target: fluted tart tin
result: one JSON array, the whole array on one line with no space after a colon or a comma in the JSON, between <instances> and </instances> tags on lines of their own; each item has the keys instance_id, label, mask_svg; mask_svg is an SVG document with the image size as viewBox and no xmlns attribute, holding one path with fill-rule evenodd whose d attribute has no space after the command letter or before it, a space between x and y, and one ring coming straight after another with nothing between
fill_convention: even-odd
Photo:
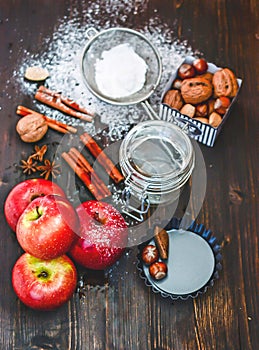
<instances>
[{"instance_id":1,"label":"fluted tart tin","mask_svg":"<svg viewBox=\"0 0 259 350\"><path fill-rule=\"evenodd\" d=\"M175 300L186 300L190 298L194 298L206 292L208 288L213 286L215 281L219 276L219 272L222 268L222 257L219 245L216 238L210 230L206 229L204 225L197 224L194 220L188 229L180 229L181 220L174 218L165 227L169 237L169 248L168 259L164 261L167 265L167 273L166 277L160 280L156 280L150 275L149 268L142 260L142 251L145 246L150 244L155 245L154 239L147 241L139 246L138 260L137 267L141 277L147 286L151 288L154 293L158 293L163 297ZM159 223L159 226L163 226L163 223Z\"/></svg>"}]
</instances>

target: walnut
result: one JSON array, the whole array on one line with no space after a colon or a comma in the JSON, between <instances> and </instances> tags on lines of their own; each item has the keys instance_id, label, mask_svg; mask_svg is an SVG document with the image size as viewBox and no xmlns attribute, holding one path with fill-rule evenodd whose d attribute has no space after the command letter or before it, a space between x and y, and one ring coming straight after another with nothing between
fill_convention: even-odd
<instances>
[{"instance_id":1,"label":"walnut","mask_svg":"<svg viewBox=\"0 0 259 350\"><path fill-rule=\"evenodd\" d=\"M222 69L221 69L214 73L213 77L212 82L214 89L214 94L216 97L225 96L229 97L233 97L237 94L238 88L238 83L236 78L234 74L230 69L226 68Z\"/></svg>"},{"instance_id":2,"label":"walnut","mask_svg":"<svg viewBox=\"0 0 259 350\"><path fill-rule=\"evenodd\" d=\"M46 133L48 129L48 127L45 120L42 116L34 114L28 114L20 119L16 125L16 129L21 138L24 142L36 142L43 138L43 137Z\"/></svg>"},{"instance_id":3,"label":"walnut","mask_svg":"<svg viewBox=\"0 0 259 350\"><path fill-rule=\"evenodd\" d=\"M186 79L182 82L181 89L182 97L186 103L195 104L193 105L198 104L203 102L207 100L212 94L212 89L213 91L212 85L209 80L200 77L196 77L194 78Z\"/></svg>"},{"instance_id":4,"label":"walnut","mask_svg":"<svg viewBox=\"0 0 259 350\"><path fill-rule=\"evenodd\" d=\"M211 82L212 82L213 77L213 73L209 72L205 72L207 73L202 74L198 77L203 78L204 78Z\"/></svg>"},{"instance_id":5,"label":"walnut","mask_svg":"<svg viewBox=\"0 0 259 350\"><path fill-rule=\"evenodd\" d=\"M183 104L183 99L182 101L181 93L177 90L169 90L165 95L163 100L163 104L164 103L168 105L172 108L174 108L178 110L180 110Z\"/></svg>"}]
</instances>

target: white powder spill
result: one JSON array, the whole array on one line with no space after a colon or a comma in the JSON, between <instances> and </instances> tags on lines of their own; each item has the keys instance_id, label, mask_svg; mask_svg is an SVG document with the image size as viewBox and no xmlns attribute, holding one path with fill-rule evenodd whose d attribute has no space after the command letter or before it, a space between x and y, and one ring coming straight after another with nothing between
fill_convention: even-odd
<instances>
[{"instance_id":1,"label":"white powder spill","mask_svg":"<svg viewBox=\"0 0 259 350\"><path fill-rule=\"evenodd\" d=\"M21 44L20 62L18 61L10 81L7 82L6 90L8 90L8 84L13 84L17 95L23 100L25 96L31 98L36 110L58 120L69 123L75 126L80 125L88 132L95 133L94 125L66 116L61 113L38 102L34 98L37 85L24 80L24 74L27 67L36 65L44 67L49 71L50 75L45 84L51 89L62 93L88 108L89 112L94 112L100 115L103 122L121 129L125 125L139 120L146 115L141 105L118 106L105 103L93 95L84 84L81 72L80 61L83 48L87 41L85 33L88 28L93 27L99 31L113 27L127 27L129 23L134 23L134 16L141 17L147 9L148 1L116 0L105 2L101 0L83 1L85 10L79 13L77 9L70 9L70 16L59 20L52 35L43 39L40 52L36 54L23 49ZM146 36L159 52L162 62L162 75L160 83L155 92L150 99L151 104L156 111L158 111L162 91L172 72L175 71L186 55L195 54L186 42L180 42L175 39L174 29L164 22L154 9L153 16L148 19L144 16L142 25L133 28Z\"/></svg>"},{"instance_id":2,"label":"white powder spill","mask_svg":"<svg viewBox=\"0 0 259 350\"><path fill-rule=\"evenodd\" d=\"M98 87L101 92L108 97L119 98L129 96L141 90L145 83L147 66L145 62L134 50L128 43L118 45L109 50L105 50L102 54L101 59L97 59L95 67L95 79Z\"/></svg>"}]
</instances>

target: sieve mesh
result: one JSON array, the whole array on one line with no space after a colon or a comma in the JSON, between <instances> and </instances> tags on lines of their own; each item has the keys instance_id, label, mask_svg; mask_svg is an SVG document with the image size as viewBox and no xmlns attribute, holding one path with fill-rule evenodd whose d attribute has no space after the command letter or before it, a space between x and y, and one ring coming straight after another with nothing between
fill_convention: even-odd
<instances>
[{"instance_id":1,"label":"sieve mesh","mask_svg":"<svg viewBox=\"0 0 259 350\"><path fill-rule=\"evenodd\" d=\"M125 105L139 103L149 98L156 88L160 80L162 71L160 58L158 52L148 39L140 33L130 29L124 28L110 28L110 29L99 32L92 38L88 42L83 51L82 60L82 73L86 84L90 91L102 100L112 104ZM101 58L103 52L125 43L128 43L141 58L146 62L147 66L146 80L142 89L132 95L120 98L114 98L104 95L98 88L95 78L95 66L97 59Z\"/></svg>"}]
</instances>

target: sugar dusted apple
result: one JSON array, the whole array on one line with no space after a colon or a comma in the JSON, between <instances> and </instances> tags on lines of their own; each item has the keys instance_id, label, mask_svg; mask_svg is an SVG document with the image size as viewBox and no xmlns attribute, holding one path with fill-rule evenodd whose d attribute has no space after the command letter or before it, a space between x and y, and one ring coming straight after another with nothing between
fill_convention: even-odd
<instances>
[{"instance_id":1,"label":"sugar dusted apple","mask_svg":"<svg viewBox=\"0 0 259 350\"><path fill-rule=\"evenodd\" d=\"M128 235L128 231L126 223L119 211L109 204L93 200L84 202L76 208L80 223L80 236L76 239L71 248L69 253L73 260L86 268L98 270L102 270L114 264L121 256L127 245Z\"/></svg>"}]
</instances>

